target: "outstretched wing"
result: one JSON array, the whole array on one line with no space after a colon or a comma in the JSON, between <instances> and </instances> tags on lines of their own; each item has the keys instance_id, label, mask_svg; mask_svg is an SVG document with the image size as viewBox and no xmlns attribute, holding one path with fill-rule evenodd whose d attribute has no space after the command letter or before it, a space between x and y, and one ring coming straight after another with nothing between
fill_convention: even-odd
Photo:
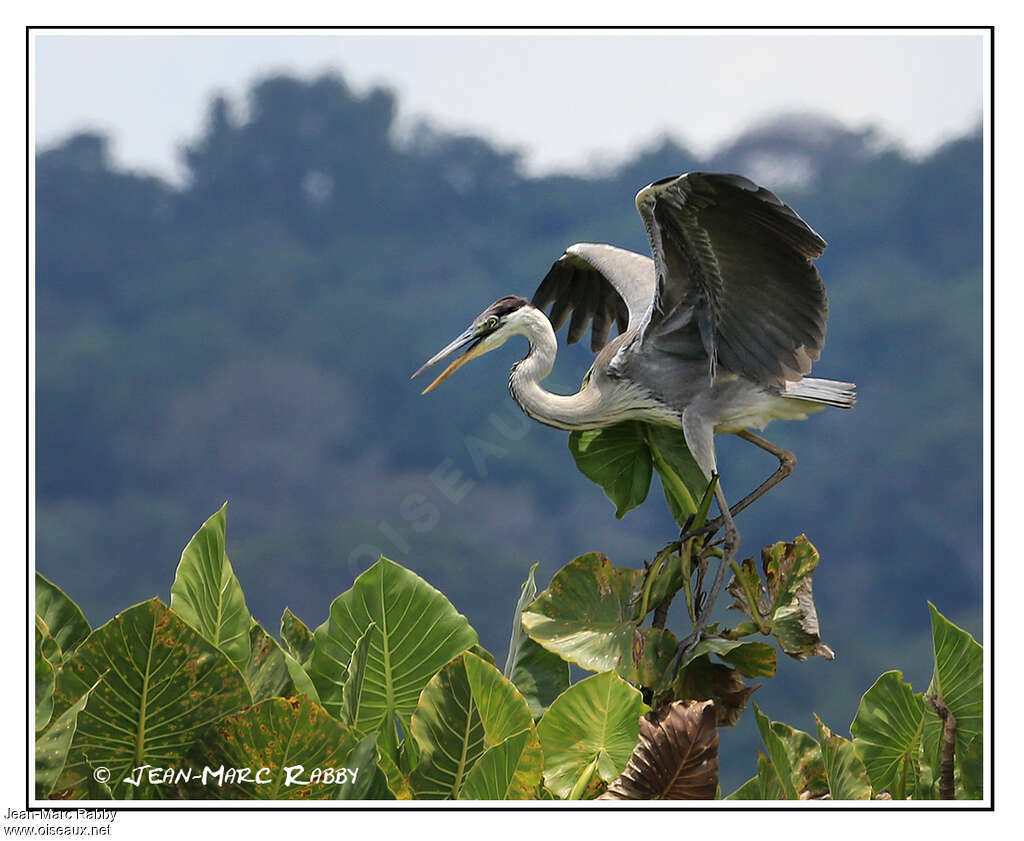
<instances>
[{"instance_id":1,"label":"outstretched wing","mask_svg":"<svg viewBox=\"0 0 1024 841\"><path fill-rule=\"evenodd\" d=\"M575 343L585 334L588 324L592 323L591 348L596 353L606 344L611 323L616 323L620 332L636 327L642 320L654 297L655 285L654 263L649 257L606 244L579 243L569 247L555 263L538 287L530 303L544 311L551 305L550 319L556 332L572 312L567 343Z\"/></svg>"},{"instance_id":2,"label":"outstretched wing","mask_svg":"<svg viewBox=\"0 0 1024 841\"><path fill-rule=\"evenodd\" d=\"M828 308L823 281L811 261L825 251L826 243L789 207L769 191L738 175L690 173L653 183L639 192L635 201L650 238L656 268L657 286L649 318L641 325L640 342L671 353L677 345L691 350L697 334L709 360L710 375L713 381L717 365L766 385L782 386L808 373L823 347Z\"/></svg>"}]
</instances>

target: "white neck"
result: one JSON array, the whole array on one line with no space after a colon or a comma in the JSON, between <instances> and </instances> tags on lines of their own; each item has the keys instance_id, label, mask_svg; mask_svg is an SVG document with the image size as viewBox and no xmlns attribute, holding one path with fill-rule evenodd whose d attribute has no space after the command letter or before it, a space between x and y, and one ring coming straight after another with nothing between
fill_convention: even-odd
<instances>
[{"instance_id":1,"label":"white neck","mask_svg":"<svg viewBox=\"0 0 1024 841\"><path fill-rule=\"evenodd\" d=\"M602 425L594 420L598 395L595 389L585 389L573 395L559 395L546 391L539 383L552 372L557 351L557 340L547 315L532 306L524 306L508 320L509 335L524 335L530 343L530 351L524 359L512 368L509 383L512 396L525 413L539 422L561 429L587 429Z\"/></svg>"}]
</instances>

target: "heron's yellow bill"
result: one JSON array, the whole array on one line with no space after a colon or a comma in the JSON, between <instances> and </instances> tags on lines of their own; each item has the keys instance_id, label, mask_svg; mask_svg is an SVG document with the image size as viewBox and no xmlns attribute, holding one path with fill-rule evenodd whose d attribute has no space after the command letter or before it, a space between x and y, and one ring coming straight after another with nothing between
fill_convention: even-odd
<instances>
[{"instance_id":1,"label":"heron's yellow bill","mask_svg":"<svg viewBox=\"0 0 1024 841\"><path fill-rule=\"evenodd\" d=\"M482 338L477 327L472 326L431 358L411 376L414 378L430 367L441 361L467 345L471 346L460 356L451 362L448 366L421 394L426 394L447 378L468 361L486 352L486 347L482 345Z\"/></svg>"},{"instance_id":2,"label":"heron's yellow bill","mask_svg":"<svg viewBox=\"0 0 1024 841\"><path fill-rule=\"evenodd\" d=\"M467 362L475 358L485 352L482 346L479 343L474 345L463 354L451 362L447 367L430 385L425 388L421 394L425 395L450 376Z\"/></svg>"}]
</instances>

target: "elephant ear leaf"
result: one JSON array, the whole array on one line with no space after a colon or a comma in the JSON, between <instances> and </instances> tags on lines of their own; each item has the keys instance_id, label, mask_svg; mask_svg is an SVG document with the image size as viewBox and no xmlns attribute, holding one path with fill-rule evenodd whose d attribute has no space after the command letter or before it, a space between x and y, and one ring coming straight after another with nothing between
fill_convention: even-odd
<instances>
[{"instance_id":1,"label":"elephant ear leaf","mask_svg":"<svg viewBox=\"0 0 1024 841\"><path fill-rule=\"evenodd\" d=\"M616 517L621 518L629 511L637 507L646 499L652 478L653 464L650 450L644 434L644 424L637 421L626 421L615 425L598 429L572 432L569 437L569 448L580 471L603 489L616 508Z\"/></svg>"},{"instance_id":2,"label":"elephant ear leaf","mask_svg":"<svg viewBox=\"0 0 1024 841\"><path fill-rule=\"evenodd\" d=\"M718 735L713 701L677 701L645 714L640 720L640 730L638 742L625 769L598 799L619 800L683 800L714 799L718 785Z\"/></svg>"},{"instance_id":3,"label":"elephant ear leaf","mask_svg":"<svg viewBox=\"0 0 1024 841\"><path fill-rule=\"evenodd\" d=\"M504 677L510 680L525 698L535 719L540 718L553 701L570 685L571 676L569 663L527 636L522 624L522 615L527 606L533 602L537 593L535 574L538 564L534 563L530 568L527 579L524 583L514 614L508 655L503 673Z\"/></svg>"},{"instance_id":4,"label":"elephant ear leaf","mask_svg":"<svg viewBox=\"0 0 1024 841\"><path fill-rule=\"evenodd\" d=\"M280 628L280 634L284 649L289 654L300 664L304 664L308 662L312 654L314 643L313 633L298 616L286 607L282 616Z\"/></svg>"},{"instance_id":5,"label":"elephant ear leaf","mask_svg":"<svg viewBox=\"0 0 1024 841\"><path fill-rule=\"evenodd\" d=\"M744 560L726 589L735 598L730 608L738 610L754 621L762 632L775 637L783 651L801 662L812 656L821 656L829 660L835 659L835 652L820 638L818 618L813 598L813 574L819 562L818 552L803 534L789 542L781 541L763 548L761 553L764 583L760 579L752 557Z\"/></svg>"},{"instance_id":6,"label":"elephant ear leaf","mask_svg":"<svg viewBox=\"0 0 1024 841\"><path fill-rule=\"evenodd\" d=\"M245 671L251 657L250 632L251 619L242 590L225 551L226 503L207 520L183 550L171 590L170 608L222 651L240 671Z\"/></svg>"},{"instance_id":7,"label":"elephant ear leaf","mask_svg":"<svg viewBox=\"0 0 1024 841\"><path fill-rule=\"evenodd\" d=\"M56 585L37 572L35 576L35 610L37 621L42 621L47 636L51 637L57 651L44 650L44 656L56 667L69 658L79 644L85 640L91 632L89 624L80 608Z\"/></svg>"}]
</instances>

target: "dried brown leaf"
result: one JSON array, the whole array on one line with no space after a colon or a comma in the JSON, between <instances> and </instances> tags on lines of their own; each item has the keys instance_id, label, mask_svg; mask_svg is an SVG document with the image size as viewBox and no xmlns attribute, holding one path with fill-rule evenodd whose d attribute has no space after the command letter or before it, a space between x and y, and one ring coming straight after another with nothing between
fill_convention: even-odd
<instances>
[{"instance_id":1,"label":"dried brown leaf","mask_svg":"<svg viewBox=\"0 0 1024 841\"><path fill-rule=\"evenodd\" d=\"M726 665L718 663L712 663L707 655L703 655L691 661L680 671L672 688L672 697L679 700L703 700L710 699L714 702L717 726L733 726L738 722L752 694L758 689L760 685L748 687L737 670Z\"/></svg>"},{"instance_id":2,"label":"dried brown leaf","mask_svg":"<svg viewBox=\"0 0 1024 841\"><path fill-rule=\"evenodd\" d=\"M713 701L676 701L648 713L641 718L638 742L623 773L609 785L608 790L598 799L625 800L671 799L676 800L714 799L718 784L718 735Z\"/></svg>"}]
</instances>

